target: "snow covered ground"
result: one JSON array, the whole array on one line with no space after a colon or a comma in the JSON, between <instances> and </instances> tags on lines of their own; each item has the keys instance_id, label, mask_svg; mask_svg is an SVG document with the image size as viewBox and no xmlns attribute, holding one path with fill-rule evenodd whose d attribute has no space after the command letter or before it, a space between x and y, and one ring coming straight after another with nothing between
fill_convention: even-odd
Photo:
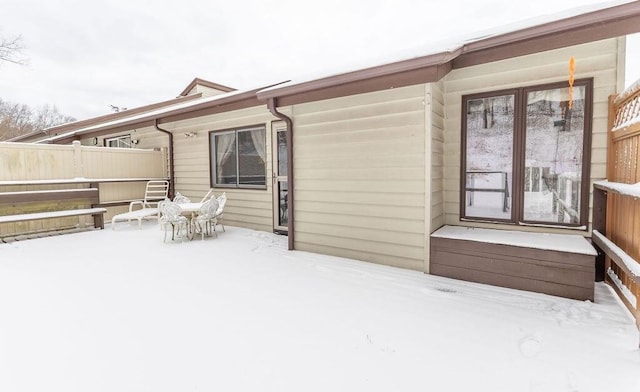
<instances>
[{"instance_id":1,"label":"snow covered ground","mask_svg":"<svg viewBox=\"0 0 640 392\"><path fill-rule=\"evenodd\" d=\"M635 323L607 286L597 283L595 304L441 278L417 272L334 257L286 250L286 237L231 227L217 238L163 244L161 231L150 222L140 230L123 224L116 230L95 231L0 244L0 391L172 391L632 391L640 390L640 353Z\"/></svg>"}]
</instances>

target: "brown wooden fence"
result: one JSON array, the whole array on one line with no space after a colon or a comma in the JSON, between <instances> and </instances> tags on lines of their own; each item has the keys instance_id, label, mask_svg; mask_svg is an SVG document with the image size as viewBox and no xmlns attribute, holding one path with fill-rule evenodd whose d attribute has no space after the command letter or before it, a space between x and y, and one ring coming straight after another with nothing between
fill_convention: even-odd
<instances>
[{"instance_id":1,"label":"brown wooden fence","mask_svg":"<svg viewBox=\"0 0 640 392\"><path fill-rule=\"evenodd\" d=\"M603 209L598 203L606 203L604 214L604 227L597 227L594 215L594 229L593 241L606 253L605 268L605 279L615 290L636 319L637 324L640 328L640 149L640 81L621 94L610 98L610 108L608 140L607 181L595 183L594 200L594 214ZM599 198L595 191L604 196Z\"/></svg>"}]
</instances>

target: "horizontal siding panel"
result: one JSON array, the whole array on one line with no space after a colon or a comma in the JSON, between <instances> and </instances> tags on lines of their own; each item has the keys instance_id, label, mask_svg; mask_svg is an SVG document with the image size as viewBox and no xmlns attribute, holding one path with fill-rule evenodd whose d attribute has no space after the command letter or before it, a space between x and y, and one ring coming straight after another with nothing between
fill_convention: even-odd
<instances>
[{"instance_id":1,"label":"horizontal siding panel","mask_svg":"<svg viewBox=\"0 0 640 392\"><path fill-rule=\"evenodd\" d=\"M392 101L386 101L368 105L345 107L336 107L324 111L305 114L297 114L295 118L295 124L296 128L311 124L315 125L320 124L341 122L348 123L355 118L379 118L382 116L391 116L413 110L419 112L424 111L424 102L422 98L409 97L404 99Z\"/></svg>"},{"instance_id":2,"label":"horizontal siding panel","mask_svg":"<svg viewBox=\"0 0 640 392\"><path fill-rule=\"evenodd\" d=\"M408 154L392 154L388 153L377 155L359 155L354 160L354 155L344 156L331 156L331 160L324 156L312 156L314 157L302 156L296 157L295 166L297 170L304 171L321 167L325 169L343 169L347 167L352 169L361 168L368 168L372 169L383 168L404 168L410 166L420 166L424 164L424 154L420 153Z\"/></svg>"},{"instance_id":3,"label":"horizontal siding panel","mask_svg":"<svg viewBox=\"0 0 640 392\"><path fill-rule=\"evenodd\" d=\"M384 124L378 121L368 127L364 124L358 124L366 126L360 127L347 127L343 126L319 127L315 126L306 130L296 127L294 133L295 142L316 142L330 144L338 144L360 142L366 141L371 142L377 142L396 139L411 138L413 137L424 138L419 124L410 123Z\"/></svg>"},{"instance_id":4,"label":"horizontal siding panel","mask_svg":"<svg viewBox=\"0 0 640 392\"><path fill-rule=\"evenodd\" d=\"M255 107L215 114L208 116L183 120L171 123L163 124L162 128L168 129L177 132L198 132L198 138L201 136L200 132L205 132L219 130L236 127L265 123L276 120L269 112L265 104Z\"/></svg>"},{"instance_id":5,"label":"horizontal siding panel","mask_svg":"<svg viewBox=\"0 0 640 392\"><path fill-rule=\"evenodd\" d=\"M354 204L379 206L384 205L391 205L407 207L424 207L424 193L405 193L401 194L390 191L385 193L381 191L377 192L351 191L353 192L336 192L324 189L318 190L307 190L296 188L295 195L296 203L299 203L296 208L305 208L306 203L321 203L328 206L334 203L342 203L346 200Z\"/></svg>"},{"instance_id":6,"label":"horizontal siding panel","mask_svg":"<svg viewBox=\"0 0 640 392\"><path fill-rule=\"evenodd\" d=\"M407 140L391 139L384 142L366 142L337 144L309 142L305 143L296 139L294 150L294 156L324 156L327 160L330 157L338 157L351 156L355 162L358 156L364 156L374 154L385 154L391 151L398 151L398 153L417 154L424 154L424 139L413 139L411 142Z\"/></svg>"},{"instance_id":7,"label":"horizontal siding panel","mask_svg":"<svg viewBox=\"0 0 640 392\"><path fill-rule=\"evenodd\" d=\"M339 169L333 168L307 169L296 179L315 180L322 180L326 179L339 180L349 180L357 177L361 181L369 181L376 182L378 186L382 181L399 181L404 180L409 181L413 180L422 181L424 178L424 169L420 167L411 167L407 168L377 168L373 169L359 168L347 168Z\"/></svg>"},{"instance_id":8,"label":"horizontal siding panel","mask_svg":"<svg viewBox=\"0 0 640 392\"><path fill-rule=\"evenodd\" d=\"M399 257L418 260L423 260L423 245L424 241L422 238L419 246L407 246L399 243L381 242L375 240L346 238L332 235L330 233L307 232L302 230L296 233L296 242L300 242L319 245L352 250L364 253L394 257Z\"/></svg>"},{"instance_id":9,"label":"horizontal siding panel","mask_svg":"<svg viewBox=\"0 0 640 392\"><path fill-rule=\"evenodd\" d=\"M347 138L357 137L357 131L371 132L371 137L376 138L375 130L382 132L387 139L393 135L400 136L402 131L408 132L419 130L424 121L423 115L424 111L408 112L376 117L364 118L354 118L348 121L317 124L311 124L304 126L295 126L296 141L303 137L314 137L327 136ZM344 135L345 132L353 132L353 134Z\"/></svg>"},{"instance_id":10,"label":"horizontal siding panel","mask_svg":"<svg viewBox=\"0 0 640 392\"><path fill-rule=\"evenodd\" d=\"M360 215L358 216L343 214L320 213L314 212L308 212L298 209L296 211L296 225L308 223L325 225L332 228L336 233L343 229L347 236L351 236L350 231L354 229L363 229L366 233L364 239L372 239L370 231L374 232L375 236L386 237L389 232L412 234L424 234L424 223L415 216L409 219L402 219L395 217L369 217ZM422 241L422 236L418 238Z\"/></svg>"},{"instance_id":11,"label":"horizontal siding panel","mask_svg":"<svg viewBox=\"0 0 640 392\"><path fill-rule=\"evenodd\" d=\"M333 99L307 103L300 105L296 105L293 110L293 115L296 117L319 112L325 112L335 110L339 108L349 108L375 104L383 102L389 102L419 97L422 97L424 93L424 86L419 85L405 87L385 90L386 91L368 93L342 97Z\"/></svg>"},{"instance_id":12,"label":"horizontal siding panel","mask_svg":"<svg viewBox=\"0 0 640 392\"><path fill-rule=\"evenodd\" d=\"M347 216L352 218L363 217L370 217L374 219L382 218L405 219L415 219L421 217L424 213L423 208L415 208L398 203L388 204L363 204L355 202L349 198L340 202L327 203L318 201L305 202L303 205L303 211L299 206L296 211L296 219L301 219L297 213L302 211L319 213L329 215L336 215Z\"/></svg>"},{"instance_id":13,"label":"horizontal siding panel","mask_svg":"<svg viewBox=\"0 0 640 392\"><path fill-rule=\"evenodd\" d=\"M423 262L422 260L399 257L398 255L383 255L356 250L340 248L332 246L324 246L311 243L296 241L296 249L304 251L329 255L338 257L342 257L395 267L409 269L419 271L423 271Z\"/></svg>"},{"instance_id":14,"label":"horizontal siding panel","mask_svg":"<svg viewBox=\"0 0 640 392\"><path fill-rule=\"evenodd\" d=\"M424 194L424 181L387 181L383 183L371 181L353 180L308 180L299 176L296 179L296 190L332 190L336 192L379 192L402 193L411 193Z\"/></svg>"}]
</instances>

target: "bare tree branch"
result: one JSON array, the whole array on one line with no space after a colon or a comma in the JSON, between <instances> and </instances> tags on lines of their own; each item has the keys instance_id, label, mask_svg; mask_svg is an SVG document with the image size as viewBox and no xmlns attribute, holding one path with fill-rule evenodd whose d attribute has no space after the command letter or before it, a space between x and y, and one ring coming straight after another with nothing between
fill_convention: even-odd
<instances>
[{"instance_id":1,"label":"bare tree branch","mask_svg":"<svg viewBox=\"0 0 640 392\"><path fill-rule=\"evenodd\" d=\"M17 36L12 38L6 38L0 37L0 64L2 61L22 65L26 64L26 60L21 56L24 49L23 41L21 36Z\"/></svg>"}]
</instances>

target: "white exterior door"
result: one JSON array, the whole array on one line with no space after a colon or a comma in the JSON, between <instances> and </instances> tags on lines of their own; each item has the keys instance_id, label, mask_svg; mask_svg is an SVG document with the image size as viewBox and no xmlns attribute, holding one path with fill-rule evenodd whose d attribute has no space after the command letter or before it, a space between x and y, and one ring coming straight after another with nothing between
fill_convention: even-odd
<instances>
[{"instance_id":1,"label":"white exterior door","mask_svg":"<svg viewBox=\"0 0 640 392\"><path fill-rule=\"evenodd\" d=\"M288 167L287 154L287 144L286 125L283 123L277 123L273 125L273 136L272 134L273 146L273 197L274 203L273 207L274 227L274 231L283 232L288 232L288 207L287 198L288 192L287 171Z\"/></svg>"}]
</instances>

